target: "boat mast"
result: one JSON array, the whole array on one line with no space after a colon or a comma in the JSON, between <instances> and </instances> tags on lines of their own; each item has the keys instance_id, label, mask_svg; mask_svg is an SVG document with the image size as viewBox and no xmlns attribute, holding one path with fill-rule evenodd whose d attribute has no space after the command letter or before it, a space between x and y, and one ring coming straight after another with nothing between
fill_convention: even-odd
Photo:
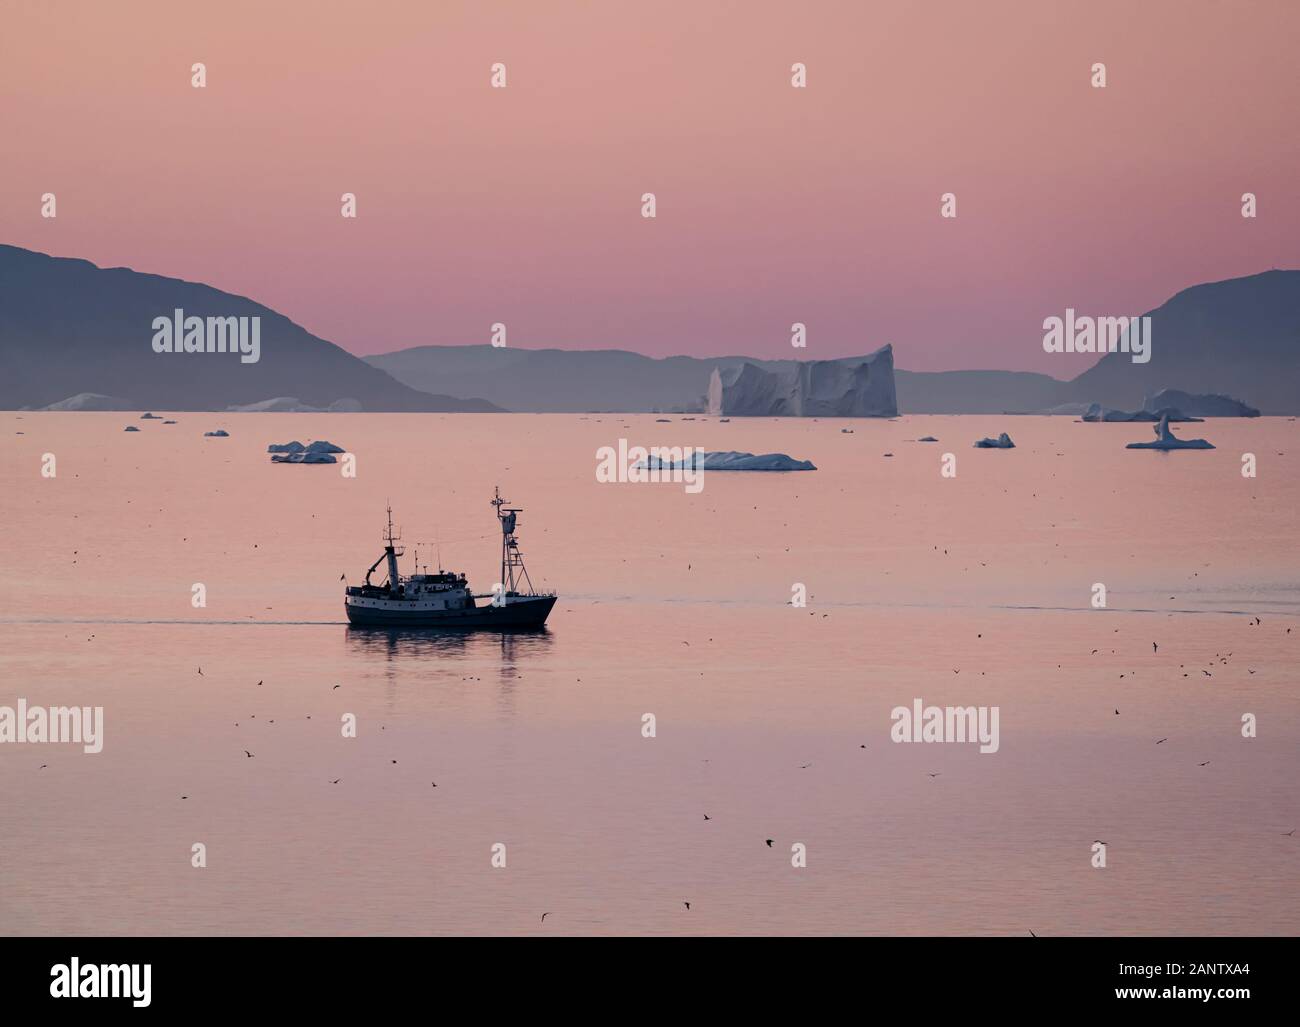
<instances>
[{"instance_id":1,"label":"boat mast","mask_svg":"<svg viewBox=\"0 0 1300 1027\"><path fill-rule=\"evenodd\" d=\"M387 559L389 578L389 588L391 593L396 593L399 585L399 574L397 562L397 556L402 554L398 552L395 544L401 537L394 534L392 519L391 502L387 507L387 528L385 536L385 555Z\"/></svg>"},{"instance_id":2,"label":"boat mast","mask_svg":"<svg viewBox=\"0 0 1300 1027\"><path fill-rule=\"evenodd\" d=\"M517 517L522 508L512 508L503 506L507 501L500 497L498 485L491 503L494 507L502 528L501 583L507 595L516 593L518 580L516 570L520 573L527 584L530 595L533 590L515 536Z\"/></svg>"}]
</instances>

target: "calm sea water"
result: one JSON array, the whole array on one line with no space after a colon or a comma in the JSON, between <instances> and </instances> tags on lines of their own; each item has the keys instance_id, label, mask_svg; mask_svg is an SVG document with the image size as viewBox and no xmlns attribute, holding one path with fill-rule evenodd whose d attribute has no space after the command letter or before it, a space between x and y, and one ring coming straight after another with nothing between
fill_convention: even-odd
<instances>
[{"instance_id":1,"label":"calm sea water","mask_svg":"<svg viewBox=\"0 0 1300 1027\"><path fill-rule=\"evenodd\" d=\"M0 933L865 933L869 934L1296 933L1300 920L1300 766L1300 428L1274 418L1178 426L1219 446L1214 452L1126 452L1149 425L1085 425L1066 418L904 417L892 422L657 418L638 415L175 415L175 426L122 414L0 413L0 704L104 706L104 750L92 756L71 745L0 745ZM523 636L356 633L344 623L341 574L356 582L378 554L387 500L408 542L486 591L498 577L492 487L516 504L532 580L562 594L545 634ZM785 453L817 463L815 473L708 475L698 496L677 485L597 484L595 450L618 441ZM1000 748L891 742L891 709L924 703L1000 708ZM333 466L270 465L267 443L324 438L358 455L355 480ZM974 451L972 440L1007 429L1014 451ZM1108 842L1106 869L1091 866L1093 839ZM1093 583L1107 586L1107 610L1092 609ZM1244 452L1257 455L1258 477L1240 475ZM807 609L789 605L796 582L809 590ZM940 477L942 454L956 455L956 478ZM206 845L207 868L191 867L193 843ZM1245 713L1258 718L1258 738L1241 737ZM41 477L43 454L55 454L57 477ZM506 845L507 867L490 865L494 844ZM359 736L342 738L341 717L351 713ZM206 586L207 607L191 605L193 584ZM807 867L791 866L793 845L806 846Z\"/></svg>"}]
</instances>

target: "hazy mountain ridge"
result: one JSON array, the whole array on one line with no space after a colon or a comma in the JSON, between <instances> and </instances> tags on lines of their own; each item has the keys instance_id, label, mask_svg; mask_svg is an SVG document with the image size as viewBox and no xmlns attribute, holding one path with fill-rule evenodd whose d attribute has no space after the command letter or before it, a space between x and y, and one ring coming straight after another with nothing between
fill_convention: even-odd
<instances>
[{"instance_id":1,"label":"hazy mountain ridge","mask_svg":"<svg viewBox=\"0 0 1300 1027\"><path fill-rule=\"evenodd\" d=\"M101 268L86 260L58 257L0 244L0 408L41 407L86 392L128 398L136 407L178 410L218 410L290 395L322 408L349 397L369 411L485 411L498 409L488 402L427 394L400 382L330 342L316 337L283 315L255 301L201 284L120 268ZM260 317L260 355L257 362L242 363L238 353L155 353L152 347L154 317L171 317L177 307L190 317Z\"/></svg>"},{"instance_id":2,"label":"hazy mountain ridge","mask_svg":"<svg viewBox=\"0 0 1300 1027\"><path fill-rule=\"evenodd\" d=\"M1300 414L1300 271L1271 271L1187 288L1148 314L1152 317L1152 356L1147 364L1134 363L1128 353L1109 354L1071 381L1033 372L988 370L926 372L894 370L900 413L1032 413L1067 404L1090 404L1129 409L1140 407L1145 396L1165 387L1196 393L1225 393L1271 414ZM764 360L742 356L653 358L622 350L511 349L482 346L420 346L365 358L413 387L484 396L513 410L566 412L702 410L712 370L750 363L769 371L790 367L795 360ZM1040 333L1025 340L1025 346L1042 346ZM865 356L839 358L839 362L862 362ZM905 360L907 347L894 347Z\"/></svg>"},{"instance_id":3,"label":"hazy mountain ridge","mask_svg":"<svg viewBox=\"0 0 1300 1027\"><path fill-rule=\"evenodd\" d=\"M357 400L366 411L703 411L712 371L751 363L769 372L790 368L800 362L735 356L654 358L623 350L516 349L486 345L414 347L361 359L307 331L269 307L206 285L0 245L0 408L42 407L86 392L124 398L137 408L221 410L293 396L306 406L327 408L341 400ZM1152 319L1152 356L1142 365L1123 352L1106 356L1069 382L1038 373L991 370L925 372L894 370L900 413L1030 413L1082 403L1132 410L1160 388L1229 395L1269 414L1300 414L1300 271L1273 271L1185 288L1149 314ZM261 317L261 354L257 363L243 363L236 353L154 353L152 321L179 308L189 317ZM1024 341L1026 346L1041 346L1039 334ZM838 363L862 362L865 356L839 358Z\"/></svg>"}]
</instances>

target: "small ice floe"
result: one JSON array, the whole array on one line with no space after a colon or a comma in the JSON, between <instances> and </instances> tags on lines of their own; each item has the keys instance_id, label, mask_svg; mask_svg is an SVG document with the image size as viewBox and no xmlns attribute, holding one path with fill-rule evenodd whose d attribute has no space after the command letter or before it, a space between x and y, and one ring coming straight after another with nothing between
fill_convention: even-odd
<instances>
[{"instance_id":1,"label":"small ice floe","mask_svg":"<svg viewBox=\"0 0 1300 1027\"><path fill-rule=\"evenodd\" d=\"M283 463L331 464L337 462L334 454L346 452L343 448L324 440L316 441L306 445L295 440L284 444L270 444L267 449L273 463Z\"/></svg>"},{"instance_id":2,"label":"small ice floe","mask_svg":"<svg viewBox=\"0 0 1300 1027\"><path fill-rule=\"evenodd\" d=\"M854 433L854 430L849 428L840 428L841 433L852 434Z\"/></svg>"},{"instance_id":3,"label":"small ice floe","mask_svg":"<svg viewBox=\"0 0 1300 1027\"><path fill-rule=\"evenodd\" d=\"M975 448L994 449L1006 449L1015 448L1015 445L1007 433L1003 432L995 439L986 437L977 441L973 444Z\"/></svg>"},{"instance_id":4,"label":"small ice floe","mask_svg":"<svg viewBox=\"0 0 1300 1027\"><path fill-rule=\"evenodd\" d=\"M156 415L151 412L146 412L142 414L140 419L151 420L157 420L162 419L157 415Z\"/></svg>"},{"instance_id":5,"label":"small ice floe","mask_svg":"<svg viewBox=\"0 0 1300 1027\"><path fill-rule=\"evenodd\" d=\"M932 436L925 436L917 439L918 442L931 443L938 442L939 440Z\"/></svg>"},{"instance_id":6,"label":"small ice floe","mask_svg":"<svg viewBox=\"0 0 1300 1027\"><path fill-rule=\"evenodd\" d=\"M174 420L164 420L162 424L169 425L173 425L179 423Z\"/></svg>"},{"instance_id":7,"label":"small ice floe","mask_svg":"<svg viewBox=\"0 0 1300 1027\"><path fill-rule=\"evenodd\" d=\"M216 429L218 430L205 432L203 437L213 437L222 438L229 437L229 433L223 429Z\"/></svg>"},{"instance_id":8,"label":"small ice floe","mask_svg":"<svg viewBox=\"0 0 1300 1027\"><path fill-rule=\"evenodd\" d=\"M133 425L129 425L123 430L129 432L137 432L141 429Z\"/></svg>"},{"instance_id":9,"label":"small ice floe","mask_svg":"<svg viewBox=\"0 0 1300 1027\"><path fill-rule=\"evenodd\" d=\"M652 455L647 460L639 462L636 466L643 469L660 470L690 469L712 471L805 471L816 470L816 466L809 461L796 460L785 454L777 453L758 455L746 452L728 451L701 452L697 451L691 457L675 462Z\"/></svg>"},{"instance_id":10,"label":"small ice floe","mask_svg":"<svg viewBox=\"0 0 1300 1027\"><path fill-rule=\"evenodd\" d=\"M337 462L336 457L330 453L310 452L305 451L297 453L272 455L271 462L276 463L309 464L333 464Z\"/></svg>"},{"instance_id":11,"label":"small ice floe","mask_svg":"<svg viewBox=\"0 0 1300 1027\"><path fill-rule=\"evenodd\" d=\"M1126 448L1131 449L1173 450L1186 449L1206 450L1217 448L1204 439L1180 439L1173 435L1169 427L1169 418L1165 415L1154 428L1157 440L1150 442L1138 442L1128 444Z\"/></svg>"},{"instance_id":12,"label":"small ice floe","mask_svg":"<svg viewBox=\"0 0 1300 1027\"><path fill-rule=\"evenodd\" d=\"M667 418L657 418L655 423L671 423L671 420Z\"/></svg>"}]
</instances>

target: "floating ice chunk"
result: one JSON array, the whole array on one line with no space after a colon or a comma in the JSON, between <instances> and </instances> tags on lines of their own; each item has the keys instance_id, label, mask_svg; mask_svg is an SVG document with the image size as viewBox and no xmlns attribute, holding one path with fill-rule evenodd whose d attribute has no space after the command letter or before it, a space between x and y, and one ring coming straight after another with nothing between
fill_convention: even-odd
<instances>
[{"instance_id":1,"label":"floating ice chunk","mask_svg":"<svg viewBox=\"0 0 1300 1027\"><path fill-rule=\"evenodd\" d=\"M346 449L324 440L315 441L305 445L295 439L289 443L268 445L267 452L273 454L286 454L290 455L306 453L313 454L330 454L345 453Z\"/></svg>"},{"instance_id":2,"label":"floating ice chunk","mask_svg":"<svg viewBox=\"0 0 1300 1027\"><path fill-rule=\"evenodd\" d=\"M317 464L332 464L337 463L336 457L330 453L305 451L299 452L272 455L271 460L274 463Z\"/></svg>"},{"instance_id":3,"label":"floating ice chunk","mask_svg":"<svg viewBox=\"0 0 1300 1027\"><path fill-rule=\"evenodd\" d=\"M156 415L151 412L146 412L142 414L140 419L152 419L157 420L162 419L157 415Z\"/></svg>"},{"instance_id":4,"label":"floating ice chunk","mask_svg":"<svg viewBox=\"0 0 1300 1027\"><path fill-rule=\"evenodd\" d=\"M940 441L938 439L932 436L925 436L916 440L919 442L931 443Z\"/></svg>"},{"instance_id":5,"label":"floating ice chunk","mask_svg":"<svg viewBox=\"0 0 1300 1027\"><path fill-rule=\"evenodd\" d=\"M726 451L702 452L697 450L690 458L677 462L663 460L653 455L637 464L638 468L663 470L690 469L713 471L800 471L816 470L816 466L809 461L796 460L785 454L777 453L758 455L746 452Z\"/></svg>"},{"instance_id":6,"label":"floating ice chunk","mask_svg":"<svg viewBox=\"0 0 1300 1027\"><path fill-rule=\"evenodd\" d=\"M205 437L215 437L222 438L229 437L229 433L223 429L220 429L203 433Z\"/></svg>"},{"instance_id":7,"label":"floating ice chunk","mask_svg":"<svg viewBox=\"0 0 1300 1027\"><path fill-rule=\"evenodd\" d=\"M1193 449L1200 450L1215 449L1206 439L1180 439L1173 435L1169 427L1169 418L1165 415L1155 427L1156 440L1152 442L1140 442L1127 444L1127 449L1147 449L1160 450Z\"/></svg>"},{"instance_id":8,"label":"floating ice chunk","mask_svg":"<svg viewBox=\"0 0 1300 1027\"><path fill-rule=\"evenodd\" d=\"M1015 448L1015 445L1007 433L1003 432L995 439L987 437L979 440L974 443L974 448L997 449L1006 449Z\"/></svg>"},{"instance_id":9,"label":"floating ice chunk","mask_svg":"<svg viewBox=\"0 0 1300 1027\"><path fill-rule=\"evenodd\" d=\"M133 425L125 427L124 431L131 432L137 432L141 429Z\"/></svg>"}]
</instances>

